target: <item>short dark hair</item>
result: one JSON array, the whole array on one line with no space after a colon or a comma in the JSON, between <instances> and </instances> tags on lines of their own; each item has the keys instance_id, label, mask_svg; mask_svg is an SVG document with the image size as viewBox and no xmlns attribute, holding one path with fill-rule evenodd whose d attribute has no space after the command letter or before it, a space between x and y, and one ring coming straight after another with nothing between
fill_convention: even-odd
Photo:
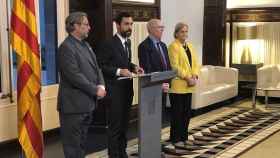
<instances>
[{"instance_id":1,"label":"short dark hair","mask_svg":"<svg viewBox=\"0 0 280 158\"><path fill-rule=\"evenodd\" d=\"M114 20L119 26L121 22L124 17L128 18L129 17L133 17L127 12L120 12L115 18Z\"/></svg>"},{"instance_id":2,"label":"short dark hair","mask_svg":"<svg viewBox=\"0 0 280 158\"><path fill-rule=\"evenodd\" d=\"M74 31L74 24L80 24L82 22L83 18L83 17L87 17L87 14L83 12L72 12L66 19L65 23L66 25L66 30L69 34L70 33Z\"/></svg>"}]
</instances>

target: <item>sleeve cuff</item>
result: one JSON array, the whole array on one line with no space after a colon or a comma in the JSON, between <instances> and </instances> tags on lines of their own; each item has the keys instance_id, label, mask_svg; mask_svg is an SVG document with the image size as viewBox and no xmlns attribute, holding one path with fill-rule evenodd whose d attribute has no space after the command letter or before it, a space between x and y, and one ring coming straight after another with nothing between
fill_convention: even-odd
<instances>
[{"instance_id":1,"label":"sleeve cuff","mask_svg":"<svg viewBox=\"0 0 280 158\"><path fill-rule=\"evenodd\" d=\"M96 87L99 87L103 89L104 90L105 90L105 86L103 85L99 85Z\"/></svg>"},{"instance_id":2,"label":"sleeve cuff","mask_svg":"<svg viewBox=\"0 0 280 158\"><path fill-rule=\"evenodd\" d=\"M116 72L116 75L119 76L120 76L120 69L118 68Z\"/></svg>"}]
</instances>

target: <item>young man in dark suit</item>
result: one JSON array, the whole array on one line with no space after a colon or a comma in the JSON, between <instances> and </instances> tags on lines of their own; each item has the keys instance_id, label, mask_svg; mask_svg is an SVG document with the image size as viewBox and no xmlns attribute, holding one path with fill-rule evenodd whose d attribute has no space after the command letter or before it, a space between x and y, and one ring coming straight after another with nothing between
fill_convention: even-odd
<instances>
[{"instance_id":1,"label":"young man in dark suit","mask_svg":"<svg viewBox=\"0 0 280 158\"><path fill-rule=\"evenodd\" d=\"M69 35L62 43L59 48L57 61L60 79L58 97L58 109L60 122L61 136L65 158L85 158L85 142L87 137L88 125L91 122L92 112L96 107L97 99L106 96L105 85L102 74L98 66L95 55L88 43L83 39L87 38L90 28L86 13L80 12L74 12L69 15L66 20L66 29Z\"/></svg>"},{"instance_id":2,"label":"young man in dark suit","mask_svg":"<svg viewBox=\"0 0 280 158\"><path fill-rule=\"evenodd\" d=\"M103 71L104 76L108 92L108 99L110 100L110 104L108 106L109 125L108 140L108 154L110 158L128 158L126 151L127 143L126 133L129 119L129 112L131 107L133 96L133 83L132 79L117 80L120 77L131 77L133 73L137 74L139 73L143 73L143 69L139 67L131 62L131 55L130 40L129 38L132 32L133 19L128 13L122 12L117 16L115 20L117 29L117 33L113 37L111 40L104 43L99 50L97 55L99 63Z\"/></svg>"}]
</instances>

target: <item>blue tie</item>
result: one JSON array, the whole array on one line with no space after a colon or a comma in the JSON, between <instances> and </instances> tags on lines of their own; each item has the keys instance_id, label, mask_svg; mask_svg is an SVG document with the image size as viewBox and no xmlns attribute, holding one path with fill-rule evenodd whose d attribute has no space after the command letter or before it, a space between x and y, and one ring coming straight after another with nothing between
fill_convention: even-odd
<instances>
[{"instance_id":1,"label":"blue tie","mask_svg":"<svg viewBox=\"0 0 280 158\"><path fill-rule=\"evenodd\" d=\"M167 70L167 62L166 64L165 56L162 51L161 47L160 42L157 42L157 48L160 54L160 57L163 68L163 70Z\"/></svg>"}]
</instances>

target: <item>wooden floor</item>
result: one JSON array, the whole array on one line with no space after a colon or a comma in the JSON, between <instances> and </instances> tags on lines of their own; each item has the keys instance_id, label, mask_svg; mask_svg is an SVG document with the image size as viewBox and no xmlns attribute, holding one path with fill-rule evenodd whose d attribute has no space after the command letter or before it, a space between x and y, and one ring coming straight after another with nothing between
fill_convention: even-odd
<instances>
[{"instance_id":1,"label":"wooden floor","mask_svg":"<svg viewBox=\"0 0 280 158\"><path fill-rule=\"evenodd\" d=\"M248 151L238 157L241 158L280 158L280 132L278 132L276 133L265 140Z\"/></svg>"}]
</instances>

